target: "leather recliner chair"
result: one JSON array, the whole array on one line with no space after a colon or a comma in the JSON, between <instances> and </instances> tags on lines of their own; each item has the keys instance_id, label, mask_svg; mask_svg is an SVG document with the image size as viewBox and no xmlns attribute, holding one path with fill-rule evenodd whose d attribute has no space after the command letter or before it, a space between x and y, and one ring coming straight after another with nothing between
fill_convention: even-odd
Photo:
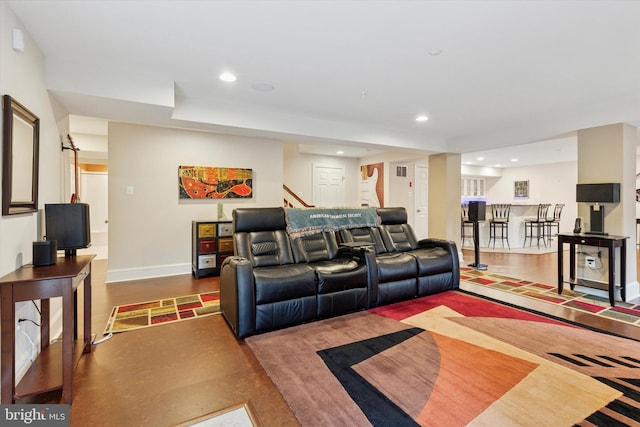
<instances>
[{"instance_id":1,"label":"leather recliner chair","mask_svg":"<svg viewBox=\"0 0 640 427\"><path fill-rule=\"evenodd\" d=\"M296 264L291 249L289 237L286 231L285 215L283 208L241 208L233 210L235 256L226 258L221 268L220 295L221 312L238 338L242 338L259 333L313 320L317 318L317 290L318 282L316 272L312 267L306 264Z\"/></svg>"},{"instance_id":2,"label":"leather recliner chair","mask_svg":"<svg viewBox=\"0 0 640 427\"><path fill-rule=\"evenodd\" d=\"M294 238L292 244L294 257L297 263L304 263L314 269L318 278L317 300L318 304L318 318L326 318L350 312L368 308L369 304L369 297L370 269L375 269L375 261L372 253L362 250L356 252L351 248L339 249L335 234L327 231L306 236Z\"/></svg>"},{"instance_id":3,"label":"leather recliner chair","mask_svg":"<svg viewBox=\"0 0 640 427\"><path fill-rule=\"evenodd\" d=\"M378 208L377 212L381 219L380 232L386 248L390 251L407 253L416 259L418 267L418 284L417 293L418 297L459 288L459 262L455 242L446 240L429 238L418 241L411 227L407 222L407 213L405 208L400 207L392 208Z\"/></svg>"},{"instance_id":4,"label":"leather recliner chair","mask_svg":"<svg viewBox=\"0 0 640 427\"><path fill-rule=\"evenodd\" d=\"M407 253L399 252L390 252L386 249L378 228L374 227L365 227L363 228L345 229L339 231L340 241L347 243L355 243L370 244L374 251L378 280L372 283L371 292L371 307L385 305L391 303L415 298L417 294L417 288L418 266L415 258Z\"/></svg>"}]
</instances>

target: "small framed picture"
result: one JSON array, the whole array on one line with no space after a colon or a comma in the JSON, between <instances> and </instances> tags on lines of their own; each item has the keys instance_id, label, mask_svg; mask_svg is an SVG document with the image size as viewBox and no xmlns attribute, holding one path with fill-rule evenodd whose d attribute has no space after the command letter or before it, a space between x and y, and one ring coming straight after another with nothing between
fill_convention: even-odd
<instances>
[{"instance_id":1,"label":"small framed picture","mask_svg":"<svg viewBox=\"0 0 640 427\"><path fill-rule=\"evenodd\" d=\"M528 199L529 197L529 182L528 180L524 180L522 181L515 181L514 184L514 198L519 199Z\"/></svg>"}]
</instances>

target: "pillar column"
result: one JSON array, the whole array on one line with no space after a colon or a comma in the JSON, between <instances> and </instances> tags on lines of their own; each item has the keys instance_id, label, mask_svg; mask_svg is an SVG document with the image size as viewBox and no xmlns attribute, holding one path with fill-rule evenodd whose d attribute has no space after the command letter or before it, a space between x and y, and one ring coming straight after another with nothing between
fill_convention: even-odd
<instances>
[{"instance_id":1,"label":"pillar column","mask_svg":"<svg viewBox=\"0 0 640 427\"><path fill-rule=\"evenodd\" d=\"M640 296L637 278L636 247L636 192L635 183L638 133L636 128L627 124L620 123L611 125L579 130L577 134L578 147L577 166L577 183L581 184L596 183L621 183L620 203L615 204L607 203L603 204L605 210L604 223L604 231L612 235L630 236L627 240L626 274L627 280L627 300ZM578 214L583 220L583 231L590 230L590 216L589 203L578 203ZM605 276L603 282L607 281Z\"/></svg>"},{"instance_id":2,"label":"pillar column","mask_svg":"<svg viewBox=\"0 0 640 427\"><path fill-rule=\"evenodd\" d=\"M428 204L429 208L428 223L429 237L445 239L455 241L459 250L461 240L460 225L461 154L445 154L430 155L428 173Z\"/></svg>"}]
</instances>

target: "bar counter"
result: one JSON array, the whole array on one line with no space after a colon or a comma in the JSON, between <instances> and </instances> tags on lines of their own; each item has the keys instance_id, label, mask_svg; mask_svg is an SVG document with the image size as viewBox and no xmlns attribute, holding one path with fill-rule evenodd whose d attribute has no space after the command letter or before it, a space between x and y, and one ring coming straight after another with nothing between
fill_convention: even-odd
<instances>
[{"instance_id":1,"label":"bar counter","mask_svg":"<svg viewBox=\"0 0 640 427\"><path fill-rule=\"evenodd\" d=\"M511 248L522 248L524 241L524 217L536 217L538 204L524 203L511 203L511 207L509 219L509 237L508 241ZM487 203L486 208L486 221L479 221L479 244L481 248L488 246L489 238L489 223L492 218L492 211L491 204ZM495 245L496 249L502 247L503 242L500 238L500 232L498 229ZM465 248L474 246L471 238L465 240ZM554 205L552 203L546 216L552 217ZM535 228L532 246L536 248ZM490 248L494 248L494 243L492 239ZM505 249L507 247L506 241L504 242ZM527 238L527 247L529 247L529 242ZM542 240L539 244L543 247Z\"/></svg>"}]
</instances>

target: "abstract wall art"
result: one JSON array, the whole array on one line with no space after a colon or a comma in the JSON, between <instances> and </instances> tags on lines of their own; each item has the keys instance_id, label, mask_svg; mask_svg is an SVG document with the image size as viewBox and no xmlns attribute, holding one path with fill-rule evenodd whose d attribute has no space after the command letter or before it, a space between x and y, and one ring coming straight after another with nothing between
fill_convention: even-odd
<instances>
[{"instance_id":1,"label":"abstract wall art","mask_svg":"<svg viewBox=\"0 0 640 427\"><path fill-rule=\"evenodd\" d=\"M179 199L219 199L242 198L253 198L252 179L252 169L196 166L179 166L178 171Z\"/></svg>"}]
</instances>

